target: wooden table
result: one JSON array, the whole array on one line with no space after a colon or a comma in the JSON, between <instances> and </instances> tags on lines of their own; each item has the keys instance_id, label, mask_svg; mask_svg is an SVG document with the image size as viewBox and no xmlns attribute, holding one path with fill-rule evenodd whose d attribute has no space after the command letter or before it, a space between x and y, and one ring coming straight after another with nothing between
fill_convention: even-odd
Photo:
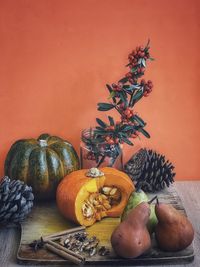
<instances>
[{"instance_id":1,"label":"wooden table","mask_svg":"<svg viewBox=\"0 0 200 267\"><path fill-rule=\"evenodd\" d=\"M176 182L175 185L177 191L182 200L184 206L188 216L190 219L195 229L195 238L194 242L195 258L193 262L189 264L185 265L155 265L158 266L175 266L179 267L181 266L196 267L200 267L200 194L199 196L200 188L200 182L187 182ZM0 230L0 267L17 267L21 266L16 263L16 258L17 250L19 245L20 235L18 228L4 228ZM53 265L46 265L44 266L49 267ZM54 265L54 267L58 267L60 265ZM43 265L37 265L38 267ZM153 265L147 265L151 267ZM30 265L35 266L36 265Z\"/></svg>"}]
</instances>

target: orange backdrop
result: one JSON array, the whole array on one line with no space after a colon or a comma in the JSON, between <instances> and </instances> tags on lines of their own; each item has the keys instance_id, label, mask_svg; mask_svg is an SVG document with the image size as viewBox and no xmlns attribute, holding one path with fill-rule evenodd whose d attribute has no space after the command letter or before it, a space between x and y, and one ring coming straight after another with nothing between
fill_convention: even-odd
<instances>
[{"instance_id":1,"label":"orange backdrop","mask_svg":"<svg viewBox=\"0 0 200 267\"><path fill-rule=\"evenodd\" d=\"M106 100L108 94L104 84L115 82L127 72L125 68L128 53L138 45L144 45L150 37L152 56L157 59L149 65L144 78L153 80L154 89L151 95L138 103L136 109L148 124L147 128L152 136L150 140L143 139L145 145L165 154L175 164L177 174L176 179L200 179L200 129L199 122L200 114L199 64L199 22L200 0L100 0L31 0L0 0L0 121L1 125L0 136L0 174L3 175L3 163L8 149L15 140L22 138L36 137L41 133L47 132L69 139L79 151L80 133L82 129L95 124L95 116L104 118L105 114L98 112L96 108L97 102ZM126 159L130 156L133 150L129 147L126 151Z\"/></svg>"}]
</instances>

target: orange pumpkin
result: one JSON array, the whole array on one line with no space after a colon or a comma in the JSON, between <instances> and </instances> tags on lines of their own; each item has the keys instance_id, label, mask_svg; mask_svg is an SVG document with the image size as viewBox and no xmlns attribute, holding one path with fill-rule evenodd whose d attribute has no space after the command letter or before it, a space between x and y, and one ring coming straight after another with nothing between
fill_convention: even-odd
<instances>
[{"instance_id":1,"label":"orange pumpkin","mask_svg":"<svg viewBox=\"0 0 200 267\"><path fill-rule=\"evenodd\" d=\"M88 177L88 170L84 169L72 172L63 179L60 183L57 189L57 196L56 196L58 208L63 215L68 219L77 223L81 225L89 226L100 220L104 217L118 217L121 215L130 195L135 189L135 188L130 178L124 173L113 168L107 167L99 169L91 168L100 171L101 175L97 173L97 177Z\"/></svg>"}]
</instances>

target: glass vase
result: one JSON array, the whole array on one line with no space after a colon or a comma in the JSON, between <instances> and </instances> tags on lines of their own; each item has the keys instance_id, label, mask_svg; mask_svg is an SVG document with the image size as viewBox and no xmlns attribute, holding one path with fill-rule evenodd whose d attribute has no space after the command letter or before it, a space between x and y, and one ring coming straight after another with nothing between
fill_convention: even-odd
<instances>
[{"instance_id":1,"label":"glass vase","mask_svg":"<svg viewBox=\"0 0 200 267\"><path fill-rule=\"evenodd\" d=\"M80 150L81 168L88 169L94 167L98 168L103 167L112 167L122 171L123 167L123 158L122 145L118 144L98 143L96 141L94 137L94 130L95 129L91 128L90 129L86 129L82 131L81 138Z\"/></svg>"}]
</instances>

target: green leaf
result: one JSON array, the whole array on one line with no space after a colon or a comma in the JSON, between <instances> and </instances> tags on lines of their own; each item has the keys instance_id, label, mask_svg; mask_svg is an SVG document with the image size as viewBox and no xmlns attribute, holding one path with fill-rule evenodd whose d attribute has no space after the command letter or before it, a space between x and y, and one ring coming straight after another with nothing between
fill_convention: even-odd
<instances>
[{"instance_id":1,"label":"green leaf","mask_svg":"<svg viewBox=\"0 0 200 267\"><path fill-rule=\"evenodd\" d=\"M132 68L131 71L133 73L137 71L137 68Z\"/></svg>"},{"instance_id":2,"label":"green leaf","mask_svg":"<svg viewBox=\"0 0 200 267\"><path fill-rule=\"evenodd\" d=\"M109 90L110 94L112 94L113 90L111 86L108 84L106 84L107 89ZM116 101L115 97L112 97L113 102L116 103Z\"/></svg>"},{"instance_id":3,"label":"green leaf","mask_svg":"<svg viewBox=\"0 0 200 267\"><path fill-rule=\"evenodd\" d=\"M107 124L100 119L98 118L96 118L96 122L103 128L106 128L107 126Z\"/></svg>"},{"instance_id":4,"label":"green leaf","mask_svg":"<svg viewBox=\"0 0 200 267\"><path fill-rule=\"evenodd\" d=\"M106 84L106 86L110 93L113 91L111 86L108 84Z\"/></svg>"},{"instance_id":5,"label":"green leaf","mask_svg":"<svg viewBox=\"0 0 200 267\"><path fill-rule=\"evenodd\" d=\"M127 133L126 132L122 132L122 131L118 133L118 135L120 138L125 137L126 138L127 137Z\"/></svg>"},{"instance_id":6,"label":"green leaf","mask_svg":"<svg viewBox=\"0 0 200 267\"><path fill-rule=\"evenodd\" d=\"M134 84L134 85L129 86L134 89L140 89L141 87L142 86L138 84Z\"/></svg>"},{"instance_id":7,"label":"green leaf","mask_svg":"<svg viewBox=\"0 0 200 267\"><path fill-rule=\"evenodd\" d=\"M122 102L126 104L127 102L127 96L125 92L124 91L120 91L122 92L119 92L119 96L122 101Z\"/></svg>"},{"instance_id":8,"label":"green leaf","mask_svg":"<svg viewBox=\"0 0 200 267\"><path fill-rule=\"evenodd\" d=\"M123 84L127 82L129 80L127 79L129 78L125 77L121 79L117 82L123 83Z\"/></svg>"},{"instance_id":9,"label":"green leaf","mask_svg":"<svg viewBox=\"0 0 200 267\"><path fill-rule=\"evenodd\" d=\"M150 134L145 130L143 128L139 128L138 131L142 133L145 137L150 138Z\"/></svg>"},{"instance_id":10,"label":"green leaf","mask_svg":"<svg viewBox=\"0 0 200 267\"><path fill-rule=\"evenodd\" d=\"M107 111L112 109L116 106L115 105L108 103L98 103L98 110L101 111Z\"/></svg>"},{"instance_id":11,"label":"green leaf","mask_svg":"<svg viewBox=\"0 0 200 267\"><path fill-rule=\"evenodd\" d=\"M123 113L123 111L118 107L116 107L116 109L119 113L121 116Z\"/></svg>"},{"instance_id":12,"label":"green leaf","mask_svg":"<svg viewBox=\"0 0 200 267\"><path fill-rule=\"evenodd\" d=\"M94 134L96 140L96 136L95 135L105 135L106 131L94 130Z\"/></svg>"},{"instance_id":13,"label":"green leaf","mask_svg":"<svg viewBox=\"0 0 200 267\"><path fill-rule=\"evenodd\" d=\"M134 117L133 117L135 121L137 121L139 125L141 125L143 128L146 124L138 115L134 115Z\"/></svg>"},{"instance_id":14,"label":"green leaf","mask_svg":"<svg viewBox=\"0 0 200 267\"><path fill-rule=\"evenodd\" d=\"M95 129L99 131L103 131L106 132L106 130L104 128L96 126Z\"/></svg>"},{"instance_id":15,"label":"green leaf","mask_svg":"<svg viewBox=\"0 0 200 267\"><path fill-rule=\"evenodd\" d=\"M123 125L120 129L121 131L126 132L132 130L133 130L134 126L130 125Z\"/></svg>"},{"instance_id":16,"label":"green leaf","mask_svg":"<svg viewBox=\"0 0 200 267\"><path fill-rule=\"evenodd\" d=\"M130 85L126 85L128 84L124 85L123 84L123 89L127 89L130 88Z\"/></svg>"},{"instance_id":17,"label":"green leaf","mask_svg":"<svg viewBox=\"0 0 200 267\"><path fill-rule=\"evenodd\" d=\"M133 90L137 90L135 88L131 87L127 88L124 90L128 93L132 93Z\"/></svg>"},{"instance_id":18,"label":"green leaf","mask_svg":"<svg viewBox=\"0 0 200 267\"><path fill-rule=\"evenodd\" d=\"M143 90L139 90L139 91L132 95L131 99L130 100L130 105L131 107L143 97Z\"/></svg>"},{"instance_id":19,"label":"green leaf","mask_svg":"<svg viewBox=\"0 0 200 267\"><path fill-rule=\"evenodd\" d=\"M109 96L108 99L113 98L115 96L115 92L113 91L112 91Z\"/></svg>"},{"instance_id":20,"label":"green leaf","mask_svg":"<svg viewBox=\"0 0 200 267\"><path fill-rule=\"evenodd\" d=\"M114 126L114 119L110 116L108 116L109 121L111 126Z\"/></svg>"},{"instance_id":21,"label":"green leaf","mask_svg":"<svg viewBox=\"0 0 200 267\"><path fill-rule=\"evenodd\" d=\"M155 59L151 57L150 56L149 60L154 61Z\"/></svg>"},{"instance_id":22,"label":"green leaf","mask_svg":"<svg viewBox=\"0 0 200 267\"><path fill-rule=\"evenodd\" d=\"M139 90L135 95L134 93L133 100L137 100L142 94L143 96L143 90Z\"/></svg>"},{"instance_id":23,"label":"green leaf","mask_svg":"<svg viewBox=\"0 0 200 267\"><path fill-rule=\"evenodd\" d=\"M129 145L133 146L133 144L128 138L122 137L122 140Z\"/></svg>"}]
</instances>

